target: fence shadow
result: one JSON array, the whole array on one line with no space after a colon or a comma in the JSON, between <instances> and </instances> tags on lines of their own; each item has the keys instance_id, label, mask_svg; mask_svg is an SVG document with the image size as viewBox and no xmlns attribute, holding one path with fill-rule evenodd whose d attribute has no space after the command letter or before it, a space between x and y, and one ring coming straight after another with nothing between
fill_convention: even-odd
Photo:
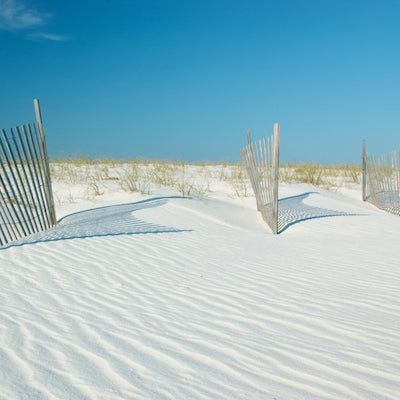
<instances>
[{"instance_id":1,"label":"fence shadow","mask_svg":"<svg viewBox=\"0 0 400 400\"><path fill-rule=\"evenodd\" d=\"M279 205L278 216L278 234L284 231L294 224L308 220L319 218L343 216L353 216L357 214L335 210L322 208L305 204L303 201L312 194L319 194L316 192L308 192L303 194L285 198L278 201Z\"/></svg>"},{"instance_id":2,"label":"fence shadow","mask_svg":"<svg viewBox=\"0 0 400 400\"><path fill-rule=\"evenodd\" d=\"M56 227L37 233L31 235L10 243L0 248L0 250L11 247L42 242L46 242L63 240L81 238L124 235L186 232L191 230L182 230L162 225L150 223L141 220L133 215L135 211L162 206L168 202L168 199L181 197L164 197L150 199L133 203L102 207L83 211L68 215L59 220Z\"/></svg>"}]
</instances>

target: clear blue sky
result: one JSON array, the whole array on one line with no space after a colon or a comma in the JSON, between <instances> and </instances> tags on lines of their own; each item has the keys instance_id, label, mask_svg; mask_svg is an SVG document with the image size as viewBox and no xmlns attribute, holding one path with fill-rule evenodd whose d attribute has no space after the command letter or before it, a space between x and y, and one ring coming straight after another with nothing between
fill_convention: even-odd
<instances>
[{"instance_id":1,"label":"clear blue sky","mask_svg":"<svg viewBox=\"0 0 400 400\"><path fill-rule=\"evenodd\" d=\"M369 153L382 153L400 149L400 0L278 0L274 1L200 0L75 0L56 1L35 0L0 0L0 127L6 128L34 121L33 98L40 100L50 157L82 155L124 158L137 157L195 161L240 161L240 148L246 144L246 129L250 128L254 139L272 135L274 122L281 123L281 160L302 162L353 163L360 161L362 140L366 139Z\"/></svg>"}]
</instances>

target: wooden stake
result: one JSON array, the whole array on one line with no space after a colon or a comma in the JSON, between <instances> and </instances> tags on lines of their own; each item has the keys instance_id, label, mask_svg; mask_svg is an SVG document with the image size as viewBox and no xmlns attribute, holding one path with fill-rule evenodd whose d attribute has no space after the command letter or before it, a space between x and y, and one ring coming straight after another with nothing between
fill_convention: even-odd
<instances>
[{"instance_id":1,"label":"wooden stake","mask_svg":"<svg viewBox=\"0 0 400 400\"><path fill-rule=\"evenodd\" d=\"M280 126L277 122L274 126L274 160L273 158L274 164L274 207L273 211L274 219L274 233L278 235L278 198L279 176L279 153L280 131Z\"/></svg>"},{"instance_id":2,"label":"wooden stake","mask_svg":"<svg viewBox=\"0 0 400 400\"><path fill-rule=\"evenodd\" d=\"M367 183L366 158L367 157L366 150L366 140L363 140L362 160L362 200L365 201L366 201L367 193L366 195Z\"/></svg>"}]
</instances>

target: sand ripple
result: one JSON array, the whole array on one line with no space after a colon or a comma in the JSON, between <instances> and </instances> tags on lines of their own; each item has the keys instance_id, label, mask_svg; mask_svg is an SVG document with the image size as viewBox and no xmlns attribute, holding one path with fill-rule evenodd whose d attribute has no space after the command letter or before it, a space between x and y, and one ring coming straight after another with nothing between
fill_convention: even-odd
<instances>
[{"instance_id":1,"label":"sand ripple","mask_svg":"<svg viewBox=\"0 0 400 400\"><path fill-rule=\"evenodd\" d=\"M148 227L158 226L150 235L101 235L36 243L9 248L0 252L0 375L1 399L349 399L397 399L400 391L400 274L393 240L388 238L383 252L370 252L367 233L365 243L351 242L339 230L327 231L327 219L298 224L280 237L246 229L231 229L226 220L201 218L202 208L191 211L189 200L169 199L156 207L136 208L125 215L125 224L131 228L141 220ZM367 229L369 221L366 217L348 216L350 229ZM317 239L308 228L312 222L319 233ZM329 222L340 224L338 217ZM96 223L102 223L97 214Z\"/></svg>"}]
</instances>

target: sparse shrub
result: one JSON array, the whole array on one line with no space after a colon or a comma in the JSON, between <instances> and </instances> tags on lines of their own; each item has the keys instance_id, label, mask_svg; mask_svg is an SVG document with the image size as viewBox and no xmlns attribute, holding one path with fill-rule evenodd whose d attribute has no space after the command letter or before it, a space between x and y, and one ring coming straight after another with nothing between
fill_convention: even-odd
<instances>
[{"instance_id":1,"label":"sparse shrub","mask_svg":"<svg viewBox=\"0 0 400 400\"><path fill-rule=\"evenodd\" d=\"M280 177L280 182L296 182L309 183L316 186L320 186L328 190L335 190L344 185L349 184L360 183L361 171L361 166L349 165L325 166L314 164L284 164L286 165L281 165L279 173Z\"/></svg>"},{"instance_id":2,"label":"sparse shrub","mask_svg":"<svg viewBox=\"0 0 400 400\"><path fill-rule=\"evenodd\" d=\"M130 163L126 166L125 166L119 174L119 181L118 179L119 184L124 191L133 192L139 191L138 190L138 186L139 174L138 167L136 163Z\"/></svg>"},{"instance_id":3,"label":"sparse shrub","mask_svg":"<svg viewBox=\"0 0 400 400\"><path fill-rule=\"evenodd\" d=\"M181 163L180 167L178 168L175 181L173 186L182 196L183 197L189 197L192 192L194 188L194 180L193 176L188 175L187 170L187 168L184 163Z\"/></svg>"},{"instance_id":4,"label":"sparse shrub","mask_svg":"<svg viewBox=\"0 0 400 400\"><path fill-rule=\"evenodd\" d=\"M309 183L317 186L321 184L322 182L322 171L320 167L314 164L306 164L296 168L295 171L296 180L300 182L307 183Z\"/></svg>"},{"instance_id":5,"label":"sparse shrub","mask_svg":"<svg viewBox=\"0 0 400 400\"><path fill-rule=\"evenodd\" d=\"M136 162L131 162L126 164L123 169L119 174L119 178L118 181L122 189L129 192L139 192L143 194L148 194L150 191L150 178L147 169L140 165Z\"/></svg>"},{"instance_id":6,"label":"sparse shrub","mask_svg":"<svg viewBox=\"0 0 400 400\"><path fill-rule=\"evenodd\" d=\"M94 176L89 176L87 179L87 186L88 184L87 191L87 195L89 199L91 196L99 196L101 193L100 189L99 182Z\"/></svg>"},{"instance_id":7,"label":"sparse shrub","mask_svg":"<svg viewBox=\"0 0 400 400\"><path fill-rule=\"evenodd\" d=\"M176 169L177 169L176 165L164 162L158 161L152 165L150 176L153 183L165 186L169 186L174 187L176 183L175 180Z\"/></svg>"},{"instance_id":8,"label":"sparse shrub","mask_svg":"<svg viewBox=\"0 0 400 400\"><path fill-rule=\"evenodd\" d=\"M248 187L249 181L245 167L243 164L233 165L230 169L230 176L226 179L228 179L233 189L234 195L237 197L247 197L249 192Z\"/></svg>"},{"instance_id":9,"label":"sparse shrub","mask_svg":"<svg viewBox=\"0 0 400 400\"><path fill-rule=\"evenodd\" d=\"M346 175L346 176L350 178L352 183L360 183L361 178L362 168L357 166L346 166L344 167Z\"/></svg>"}]
</instances>

